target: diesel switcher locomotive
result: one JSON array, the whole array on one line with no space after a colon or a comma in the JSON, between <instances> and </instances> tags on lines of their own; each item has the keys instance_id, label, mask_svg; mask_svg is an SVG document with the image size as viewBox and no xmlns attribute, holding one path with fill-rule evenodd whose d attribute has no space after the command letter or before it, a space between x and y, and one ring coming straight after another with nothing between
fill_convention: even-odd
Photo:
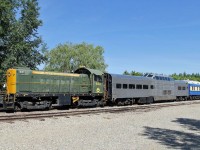
<instances>
[{"instance_id":1,"label":"diesel switcher locomotive","mask_svg":"<svg viewBox=\"0 0 200 150\"><path fill-rule=\"evenodd\" d=\"M14 69L9 69L7 72L7 91L6 96L4 100L4 107L6 110L11 109L48 109L54 106L68 106L75 105L82 106L103 105L104 88L103 79L103 72L96 70L90 69L80 68L74 73L61 73L38 71L34 71L27 68L18 68Z\"/></svg>"}]
</instances>

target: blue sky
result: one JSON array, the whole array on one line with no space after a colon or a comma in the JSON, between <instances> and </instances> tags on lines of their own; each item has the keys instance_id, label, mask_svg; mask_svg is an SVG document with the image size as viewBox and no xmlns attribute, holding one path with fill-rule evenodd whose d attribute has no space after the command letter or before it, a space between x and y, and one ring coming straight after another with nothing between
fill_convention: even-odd
<instances>
[{"instance_id":1,"label":"blue sky","mask_svg":"<svg viewBox=\"0 0 200 150\"><path fill-rule=\"evenodd\" d=\"M75 43L85 42L104 47L105 52L104 56L105 60L108 65L107 71L111 73L122 73L126 70L131 71L133 70L141 72L151 72L168 74L184 72L191 73L200 72L200 8L200 0L124 0L47 0L39 0L39 4L41 8L40 13L40 17L43 21L43 26L40 28L39 33L47 44L49 49L53 48L60 43L70 42Z\"/></svg>"}]
</instances>

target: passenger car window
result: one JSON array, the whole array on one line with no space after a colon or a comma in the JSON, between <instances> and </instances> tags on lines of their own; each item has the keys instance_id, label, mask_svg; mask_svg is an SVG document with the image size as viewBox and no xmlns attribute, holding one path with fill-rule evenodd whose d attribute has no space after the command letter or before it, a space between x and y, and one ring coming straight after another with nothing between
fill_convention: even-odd
<instances>
[{"instance_id":1,"label":"passenger car window","mask_svg":"<svg viewBox=\"0 0 200 150\"><path fill-rule=\"evenodd\" d=\"M136 87L136 89L142 89L142 85L137 84Z\"/></svg>"},{"instance_id":2,"label":"passenger car window","mask_svg":"<svg viewBox=\"0 0 200 150\"><path fill-rule=\"evenodd\" d=\"M129 84L129 89L135 89L135 85L133 84Z\"/></svg>"},{"instance_id":3,"label":"passenger car window","mask_svg":"<svg viewBox=\"0 0 200 150\"><path fill-rule=\"evenodd\" d=\"M127 89L127 84L123 84L123 89Z\"/></svg>"},{"instance_id":4,"label":"passenger car window","mask_svg":"<svg viewBox=\"0 0 200 150\"><path fill-rule=\"evenodd\" d=\"M148 85L143 85L143 89L148 89Z\"/></svg>"},{"instance_id":5,"label":"passenger car window","mask_svg":"<svg viewBox=\"0 0 200 150\"><path fill-rule=\"evenodd\" d=\"M154 87L155 86L151 85L151 89L154 89Z\"/></svg>"},{"instance_id":6,"label":"passenger car window","mask_svg":"<svg viewBox=\"0 0 200 150\"><path fill-rule=\"evenodd\" d=\"M170 90L168 90L168 95L171 95L172 93L172 91Z\"/></svg>"},{"instance_id":7,"label":"passenger car window","mask_svg":"<svg viewBox=\"0 0 200 150\"><path fill-rule=\"evenodd\" d=\"M119 89L121 89L121 84L116 84L116 88Z\"/></svg>"},{"instance_id":8,"label":"passenger car window","mask_svg":"<svg viewBox=\"0 0 200 150\"><path fill-rule=\"evenodd\" d=\"M167 90L163 90L163 95L167 95Z\"/></svg>"},{"instance_id":9,"label":"passenger car window","mask_svg":"<svg viewBox=\"0 0 200 150\"><path fill-rule=\"evenodd\" d=\"M154 77L152 76L154 75L150 74L146 77Z\"/></svg>"}]
</instances>

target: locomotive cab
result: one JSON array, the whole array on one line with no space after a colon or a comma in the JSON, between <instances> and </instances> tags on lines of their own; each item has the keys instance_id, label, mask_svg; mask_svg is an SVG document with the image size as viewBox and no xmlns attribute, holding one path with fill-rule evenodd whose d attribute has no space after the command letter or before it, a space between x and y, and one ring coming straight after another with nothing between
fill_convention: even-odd
<instances>
[{"instance_id":1,"label":"locomotive cab","mask_svg":"<svg viewBox=\"0 0 200 150\"><path fill-rule=\"evenodd\" d=\"M80 74L87 74L90 80L91 89L92 89L91 93L96 95L96 94L98 95L103 94L103 75L104 73L98 70L90 69L83 67L78 69L74 72Z\"/></svg>"},{"instance_id":2,"label":"locomotive cab","mask_svg":"<svg viewBox=\"0 0 200 150\"><path fill-rule=\"evenodd\" d=\"M75 71L75 73L82 74L87 74L89 79L90 83L89 82L91 88L90 95L91 96L88 96L80 97L79 104L81 106L89 106L100 105L98 104L103 105L104 87L104 73L101 71L93 69L85 68L86 67L81 67Z\"/></svg>"}]
</instances>

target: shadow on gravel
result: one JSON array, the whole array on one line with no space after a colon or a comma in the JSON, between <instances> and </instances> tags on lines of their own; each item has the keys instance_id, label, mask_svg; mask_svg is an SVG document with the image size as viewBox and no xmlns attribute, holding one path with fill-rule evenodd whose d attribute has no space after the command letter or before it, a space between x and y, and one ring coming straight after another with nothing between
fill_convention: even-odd
<instances>
[{"instance_id":1,"label":"shadow on gravel","mask_svg":"<svg viewBox=\"0 0 200 150\"><path fill-rule=\"evenodd\" d=\"M172 122L178 123L182 126L190 130L192 130L200 132L200 120L191 119L187 118L178 118L174 121Z\"/></svg>"},{"instance_id":2,"label":"shadow on gravel","mask_svg":"<svg viewBox=\"0 0 200 150\"><path fill-rule=\"evenodd\" d=\"M160 144L165 145L169 148L178 149L188 149L186 150L195 149L200 149L200 135L198 134L182 132L182 131L171 130L167 129L157 128L148 127L146 126L144 131L143 136L147 136L150 139L158 141ZM180 125L185 127L189 129L190 130L196 131L200 130L200 121L198 120L183 118L179 118L176 120L172 122L175 122L180 124Z\"/></svg>"}]
</instances>

